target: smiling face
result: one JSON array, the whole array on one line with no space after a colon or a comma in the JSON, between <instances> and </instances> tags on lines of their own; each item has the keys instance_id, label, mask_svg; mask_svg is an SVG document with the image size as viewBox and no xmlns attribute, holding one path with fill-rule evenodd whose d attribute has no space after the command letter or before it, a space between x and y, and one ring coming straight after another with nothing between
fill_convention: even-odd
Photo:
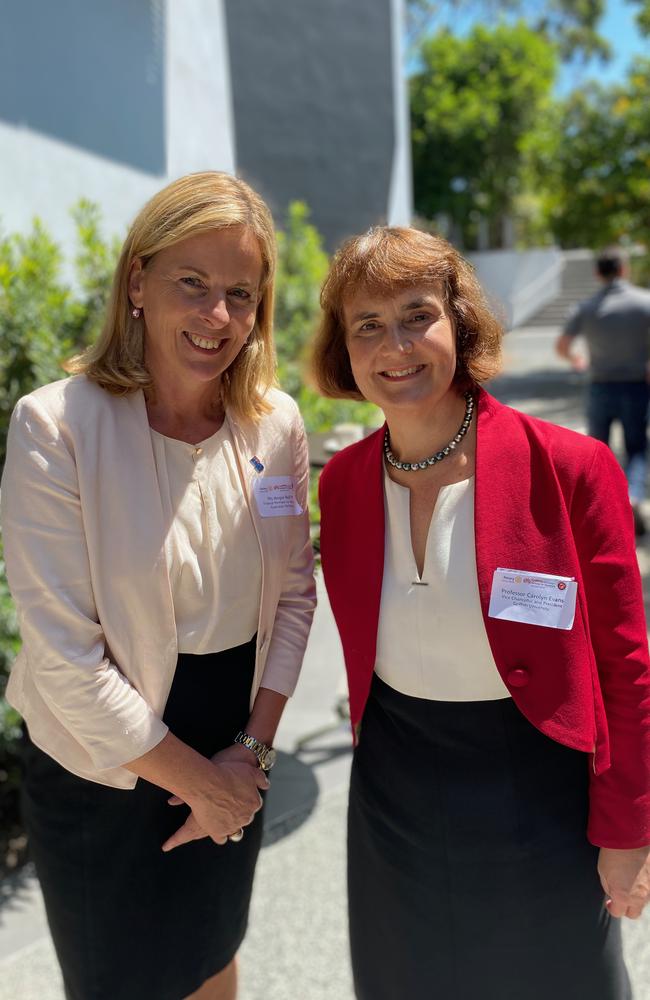
<instances>
[{"instance_id":1,"label":"smiling face","mask_svg":"<svg viewBox=\"0 0 650 1000\"><path fill-rule=\"evenodd\" d=\"M363 287L346 300L343 310L347 346L352 370L357 386L365 398L379 406L388 415L391 411L408 409L423 413L435 407L450 395L457 396L453 383L456 366L455 334L452 322L446 313L444 301L437 285L423 284L400 290L390 297L379 297Z\"/></svg>"},{"instance_id":2,"label":"smiling face","mask_svg":"<svg viewBox=\"0 0 650 1000\"><path fill-rule=\"evenodd\" d=\"M257 239L246 226L232 226L200 233L159 251L144 267L139 259L134 260L129 281L129 296L133 305L143 310L146 365L155 383L181 383L188 388L199 388L217 380L236 358L254 327L262 277L262 259Z\"/></svg>"}]
</instances>

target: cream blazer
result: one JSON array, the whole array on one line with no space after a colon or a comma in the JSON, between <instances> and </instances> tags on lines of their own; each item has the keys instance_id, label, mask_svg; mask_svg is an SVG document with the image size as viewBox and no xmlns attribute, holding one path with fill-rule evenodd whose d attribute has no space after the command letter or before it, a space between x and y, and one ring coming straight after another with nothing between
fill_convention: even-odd
<instances>
[{"instance_id":1,"label":"cream blazer","mask_svg":"<svg viewBox=\"0 0 650 1000\"><path fill-rule=\"evenodd\" d=\"M165 548L169 525L163 515L143 392L115 397L81 375L42 387L19 401L12 416L2 486L2 525L7 576L18 611L23 644L12 670L5 696L26 720L32 740L71 772L97 782L123 788L133 788L137 778L122 765L155 747L168 731L162 719L177 660L176 626ZM295 403L285 394L273 389L268 396L274 410L257 423L229 419L242 485L261 548L262 585L252 703L261 684L290 697L299 674L316 601L308 515L308 456L303 424ZM254 480L259 476L293 476L302 514L261 517L253 493ZM258 472L250 461L254 456L265 468Z\"/></svg>"}]
</instances>

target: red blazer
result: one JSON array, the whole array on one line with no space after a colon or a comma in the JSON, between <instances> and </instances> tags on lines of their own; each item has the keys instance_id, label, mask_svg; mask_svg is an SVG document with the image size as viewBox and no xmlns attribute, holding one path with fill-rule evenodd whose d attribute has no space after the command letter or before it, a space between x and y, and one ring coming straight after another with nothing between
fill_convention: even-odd
<instances>
[{"instance_id":1,"label":"red blazer","mask_svg":"<svg viewBox=\"0 0 650 1000\"><path fill-rule=\"evenodd\" d=\"M486 632L497 667L517 706L532 724L555 741L592 755L588 837L595 845L628 849L650 844L650 667L642 593L626 480L611 451L598 441L507 408L481 389L478 400L475 500L475 537L478 584ZM383 429L340 452L329 461L320 478L322 564L328 593L342 641L348 675L352 724L358 733L374 669L384 560ZM487 617L493 574L498 566L573 577L579 582L574 626L568 631Z\"/></svg>"}]
</instances>

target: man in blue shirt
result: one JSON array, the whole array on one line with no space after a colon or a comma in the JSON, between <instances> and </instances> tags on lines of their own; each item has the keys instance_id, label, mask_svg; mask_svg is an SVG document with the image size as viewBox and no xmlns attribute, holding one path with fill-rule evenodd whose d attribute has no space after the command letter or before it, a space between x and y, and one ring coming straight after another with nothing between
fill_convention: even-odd
<instances>
[{"instance_id":1,"label":"man in blue shirt","mask_svg":"<svg viewBox=\"0 0 650 1000\"><path fill-rule=\"evenodd\" d=\"M579 335L584 336L589 352L589 381L587 403L588 434L608 444L612 422L617 419L622 424L626 455L626 471L637 536L646 532L639 506L645 495L647 460L648 363L650 354L650 293L624 280L624 260L618 251L609 251L599 256L596 262L596 272L603 286L594 296L580 303L569 317L556 344L557 353L582 371L586 366L585 360L573 352L573 341Z\"/></svg>"}]
</instances>

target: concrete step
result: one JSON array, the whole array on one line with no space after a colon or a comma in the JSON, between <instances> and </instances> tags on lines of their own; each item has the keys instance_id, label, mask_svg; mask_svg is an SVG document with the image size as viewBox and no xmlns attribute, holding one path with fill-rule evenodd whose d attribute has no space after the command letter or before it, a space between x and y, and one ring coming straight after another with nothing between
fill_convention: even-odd
<instances>
[{"instance_id":1,"label":"concrete step","mask_svg":"<svg viewBox=\"0 0 650 1000\"><path fill-rule=\"evenodd\" d=\"M527 327L557 326L561 327L577 304L595 294L600 289L600 284L594 274L593 265L593 260L590 255L578 257L567 255L565 259L560 292L552 302L548 303L525 322Z\"/></svg>"}]
</instances>

